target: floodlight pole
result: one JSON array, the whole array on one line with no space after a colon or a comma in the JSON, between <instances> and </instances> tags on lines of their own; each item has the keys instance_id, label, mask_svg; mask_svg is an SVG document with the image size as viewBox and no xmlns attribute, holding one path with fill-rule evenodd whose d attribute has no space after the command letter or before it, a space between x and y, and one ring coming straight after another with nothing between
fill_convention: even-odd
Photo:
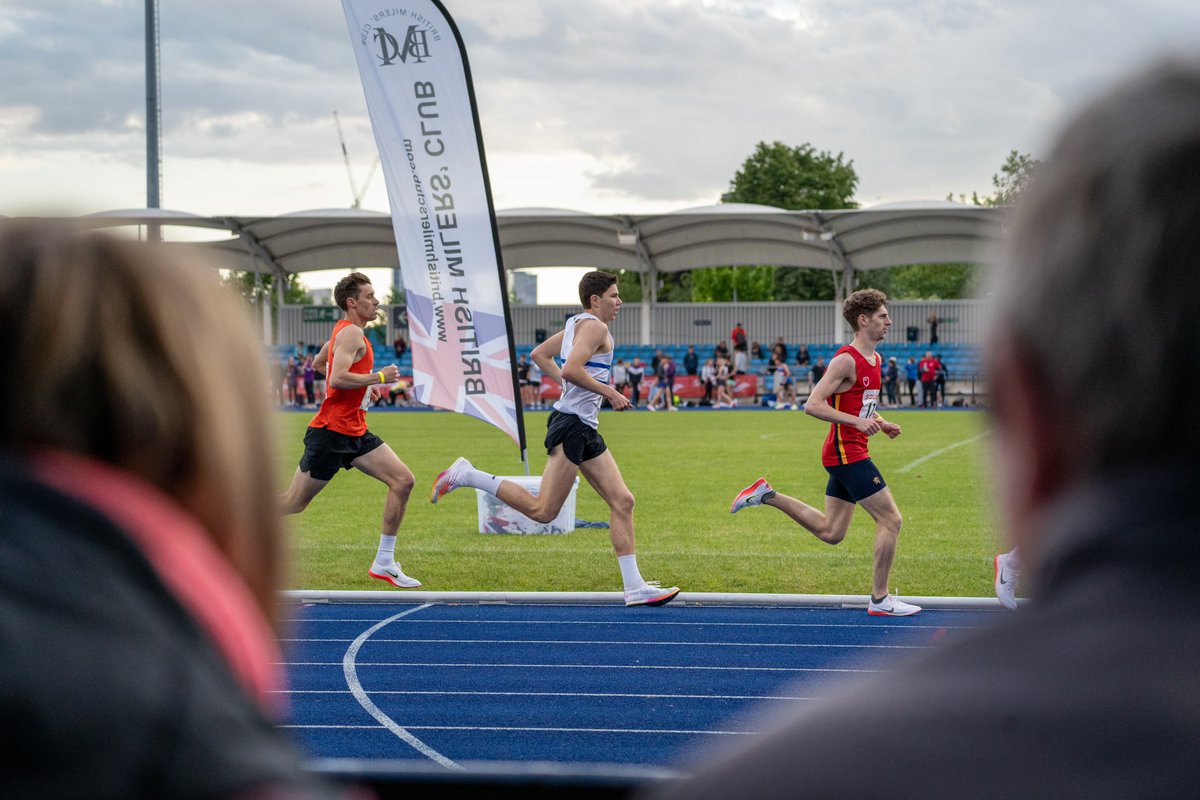
<instances>
[{"instance_id":1,"label":"floodlight pole","mask_svg":"<svg viewBox=\"0 0 1200 800\"><path fill-rule=\"evenodd\" d=\"M147 208L161 208L161 137L160 126L161 120L159 58L158 0L145 0L146 120L147 164ZM150 224L147 231L148 240L161 241L161 232L158 225Z\"/></svg>"}]
</instances>

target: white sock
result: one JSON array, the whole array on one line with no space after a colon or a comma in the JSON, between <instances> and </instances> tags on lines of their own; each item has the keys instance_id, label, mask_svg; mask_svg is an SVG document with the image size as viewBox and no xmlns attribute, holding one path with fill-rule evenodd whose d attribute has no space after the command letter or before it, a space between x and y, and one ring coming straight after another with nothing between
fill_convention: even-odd
<instances>
[{"instance_id":1,"label":"white sock","mask_svg":"<svg viewBox=\"0 0 1200 800\"><path fill-rule=\"evenodd\" d=\"M1018 574L1020 570L1020 563L1018 555L1018 549L1014 548L1010 552L1006 554L1007 558L1006 564L1011 571Z\"/></svg>"},{"instance_id":2,"label":"white sock","mask_svg":"<svg viewBox=\"0 0 1200 800\"><path fill-rule=\"evenodd\" d=\"M629 554L631 555L619 556L617 560L619 565L625 590L627 591L638 588L644 585L645 581L641 575L636 562L636 554Z\"/></svg>"},{"instance_id":3,"label":"white sock","mask_svg":"<svg viewBox=\"0 0 1200 800\"><path fill-rule=\"evenodd\" d=\"M380 566L388 566L394 562L394 553L397 536L381 534L380 538L380 542L375 559L375 563Z\"/></svg>"},{"instance_id":4,"label":"white sock","mask_svg":"<svg viewBox=\"0 0 1200 800\"><path fill-rule=\"evenodd\" d=\"M494 496L498 493L500 485L502 481L499 477L490 474L478 469L472 468L465 471L462 480L465 486L482 490Z\"/></svg>"}]
</instances>

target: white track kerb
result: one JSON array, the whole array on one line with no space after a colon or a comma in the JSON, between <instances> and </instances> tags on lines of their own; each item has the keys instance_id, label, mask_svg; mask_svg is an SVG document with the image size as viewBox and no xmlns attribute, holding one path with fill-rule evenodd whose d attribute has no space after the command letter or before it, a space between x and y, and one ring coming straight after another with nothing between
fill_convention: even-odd
<instances>
[{"instance_id":1,"label":"white track kerb","mask_svg":"<svg viewBox=\"0 0 1200 800\"><path fill-rule=\"evenodd\" d=\"M290 590L283 593L285 601L304 603L509 604L581 605L625 605L622 592L430 592L384 591ZM805 594L681 592L670 605L719 606L796 606L858 608L865 609L869 599L866 595L825 595ZM903 595L903 599L931 609L985 609L1002 607L994 597L923 597Z\"/></svg>"}]
</instances>

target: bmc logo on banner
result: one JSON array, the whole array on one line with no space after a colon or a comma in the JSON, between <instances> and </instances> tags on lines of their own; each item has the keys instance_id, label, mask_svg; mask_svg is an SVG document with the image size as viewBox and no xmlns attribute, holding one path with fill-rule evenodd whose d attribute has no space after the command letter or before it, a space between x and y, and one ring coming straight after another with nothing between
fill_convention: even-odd
<instances>
[{"instance_id":1,"label":"bmc logo on banner","mask_svg":"<svg viewBox=\"0 0 1200 800\"><path fill-rule=\"evenodd\" d=\"M374 40L379 46L380 66L394 65L395 59L399 58L400 62L406 64L409 58L413 58L414 63L423 63L430 55L427 38L427 31L418 29L417 25L409 25L402 47L396 38L381 27L374 28Z\"/></svg>"}]
</instances>

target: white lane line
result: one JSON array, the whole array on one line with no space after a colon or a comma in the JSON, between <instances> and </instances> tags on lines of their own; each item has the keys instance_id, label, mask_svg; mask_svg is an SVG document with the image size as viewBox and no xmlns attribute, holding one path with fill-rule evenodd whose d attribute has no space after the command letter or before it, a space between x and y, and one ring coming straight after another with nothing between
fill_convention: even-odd
<instances>
[{"instance_id":1,"label":"white lane line","mask_svg":"<svg viewBox=\"0 0 1200 800\"><path fill-rule=\"evenodd\" d=\"M691 699L706 700L795 701L814 700L819 698L811 696L742 695L674 694L555 692L520 692L472 691L396 690L372 690L369 694L376 695L502 697L617 698L622 699ZM290 695L337 695L348 694L348 690L313 690L288 689L284 690L271 690L271 693Z\"/></svg>"},{"instance_id":2,"label":"white lane line","mask_svg":"<svg viewBox=\"0 0 1200 800\"><path fill-rule=\"evenodd\" d=\"M729 642L701 642L606 640L547 640L525 639L440 639L418 638L377 638L372 641L379 643L430 644L491 644L514 645L585 645L608 646L672 646L770 648L883 649L922 650L930 647L922 645L889 645L810 643L751 643ZM283 642L343 642L352 640L329 638L280 639Z\"/></svg>"},{"instance_id":3,"label":"white lane line","mask_svg":"<svg viewBox=\"0 0 1200 800\"><path fill-rule=\"evenodd\" d=\"M699 627L778 628L866 628L878 630L886 626L876 623L850 624L792 623L718 622L646 621L619 620L601 621L567 620L497 620L475 619L405 619L406 626L419 623L432 625L449 624L506 625L567 625L571 626L604 625L617 627L650 626L657 628L668 626ZM928 624L907 624L887 627L888 630L954 630L958 629L973 630L980 626L963 626ZM373 619L317 619L293 618L284 621L295 623L370 623Z\"/></svg>"},{"instance_id":4,"label":"white lane line","mask_svg":"<svg viewBox=\"0 0 1200 800\"><path fill-rule=\"evenodd\" d=\"M989 435L990 431L986 431L969 439L954 443L921 457L898 469L897 472L902 473L906 473L926 462L962 446L970 444Z\"/></svg>"},{"instance_id":5,"label":"white lane line","mask_svg":"<svg viewBox=\"0 0 1200 800\"><path fill-rule=\"evenodd\" d=\"M579 728L556 727L462 726L410 726L413 730L434 731L507 732L562 733L642 734L653 734L745 736L761 735L761 731L662 729ZM282 729L349 730L379 730L379 726L349 725L318 725L286 724L277 726Z\"/></svg>"},{"instance_id":6,"label":"white lane line","mask_svg":"<svg viewBox=\"0 0 1200 800\"><path fill-rule=\"evenodd\" d=\"M637 665L615 664L540 664L518 663L459 663L422 661L418 662L361 662L356 665L362 667L454 668L468 668L472 669L487 668L550 669L620 669L643 670L688 670L703 671L829 673L879 673L887 670L836 668L769 667L716 666L702 665ZM337 662L300 661L296 662L276 662L276 665L289 667L308 666L326 667L342 665Z\"/></svg>"},{"instance_id":7,"label":"white lane line","mask_svg":"<svg viewBox=\"0 0 1200 800\"><path fill-rule=\"evenodd\" d=\"M460 765L434 750L393 720L375 705L364 690L358 677L356 659L359 651L364 643L377 631L394 621L429 607L430 603L399 613L381 621L365 631L352 643L345 653L342 664L346 682L350 692L364 709L385 728L428 758L449 769L464 769Z\"/></svg>"}]
</instances>

